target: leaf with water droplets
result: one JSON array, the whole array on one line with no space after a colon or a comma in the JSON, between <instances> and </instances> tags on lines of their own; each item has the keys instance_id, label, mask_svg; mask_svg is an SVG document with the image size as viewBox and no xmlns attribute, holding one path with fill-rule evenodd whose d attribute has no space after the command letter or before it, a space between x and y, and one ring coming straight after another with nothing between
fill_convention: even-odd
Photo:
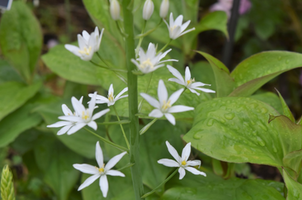
<instances>
[{"instance_id":1,"label":"leaf with water droplets","mask_svg":"<svg viewBox=\"0 0 302 200\"><path fill-rule=\"evenodd\" d=\"M293 122L295 122L295 119L292 113L286 103L282 96L276 88L276 90L279 96L281 104L282 104L283 112L283 114L287 117Z\"/></svg>"},{"instance_id":2,"label":"leaf with water droplets","mask_svg":"<svg viewBox=\"0 0 302 200\"><path fill-rule=\"evenodd\" d=\"M297 200L301 199L302 195L302 187L301 183L299 183L292 178L284 168L283 170L283 176L287 189L287 200Z\"/></svg>"},{"instance_id":3,"label":"leaf with water droplets","mask_svg":"<svg viewBox=\"0 0 302 200\"><path fill-rule=\"evenodd\" d=\"M183 138L186 142L191 142L192 146L198 149L204 153L219 160L230 162L246 162L271 165L280 167L285 165L283 161L284 156L291 152L302 149L302 130L301 126L294 123L284 116L282 116L273 108L267 104L260 101L244 97L224 97L202 103L196 108L195 113L194 124L191 130ZM220 119L224 117L224 122Z\"/></svg>"}]
</instances>

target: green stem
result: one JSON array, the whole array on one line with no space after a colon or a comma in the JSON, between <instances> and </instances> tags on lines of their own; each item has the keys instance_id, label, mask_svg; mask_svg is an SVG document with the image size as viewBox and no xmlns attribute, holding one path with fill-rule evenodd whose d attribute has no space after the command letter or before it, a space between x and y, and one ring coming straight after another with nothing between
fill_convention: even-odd
<instances>
[{"instance_id":1,"label":"green stem","mask_svg":"<svg viewBox=\"0 0 302 200\"><path fill-rule=\"evenodd\" d=\"M118 29L120 33L124 38L127 37L127 34L125 34L120 26L119 22L117 21L119 20L116 20L116 24L117 28Z\"/></svg>"},{"instance_id":2,"label":"green stem","mask_svg":"<svg viewBox=\"0 0 302 200\"><path fill-rule=\"evenodd\" d=\"M147 93L150 85L153 74L153 72L151 72L148 84L147 83L147 88L145 92L146 93ZM140 111L142 107L142 103L144 100L144 99L143 97L139 104L139 111Z\"/></svg>"},{"instance_id":3,"label":"green stem","mask_svg":"<svg viewBox=\"0 0 302 200\"><path fill-rule=\"evenodd\" d=\"M130 146L126 135L122 124L121 123L119 124L123 134L126 144L128 149L130 149ZM116 114L116 116L118 120L118 122L122 122L121 121L119 117L118 113L114 105L113 106L114 110Z\"/></svg>"},{"instance_id":4,"label":"green stem","mask_svg":"<svg viewBox=\"0 0 302 200\"><path fill-rule=\"evenodd\" d=\"M87 128L84 129L86 130L90 133L97 137L104 142L118 149L123 151L127 151L128 153L128 149L125 148L125 147L118 145L114 143L99 135L92 131Z\"/></svg>"},{"instance_id":5,"label":"green stem","mask_svg":"<svg viewBox=\"0 0 302 200\"><path fill-rule=\"evenodd\" d=\"M159 188L168 181L176 174L178 170L176 169L172 174L159 185L151 191L143 195L142 198L146 198L148 196L152 194Z\"/></svg>"},{"instance_id":6,"label":"green stem","mask_svg":"<svg viewBox=\"0 0 302 200\"><path fill-rule=\"evenodd\" d=\"M132 58L136 58L135 53L134 34L133 13L132 15L133 7L133 2L130 0L123 0L122 3L124 18L124 25L125 31L128 36L125 39L126 64L128 71L127 76L128 74L128 94L129 116L130 124L129 122L130 144L130 153L129 155L130 159L130 163L135 163L131 168L131 173L134 192L134 200L142 200L141 196L143 195L143 187L139 156L140 152L139 149L140 145L139 124L139 120L136 115L138 112L138 97L137 80L137 76L132 73L133 70L135 70L135 65L131 61Z\"/></svg>"},{"instance_id":7,"label":"green stem","mask_svg":"<svg viewBox=\"0 0 302 200\"><path fill-rule=\"evenodd\" d=\"M136 39L144 37L148 35L154 31L160 26L163 21L164 20L160 20L160 21L157 26L150 30L144 33L140 34L136 36Z\"/></svg>"},{"instance_id":8,"label":"green stem","mask_svg":"<svg viewBox=\"0 0 302 200\"><path fill-rule=\"evenodd\" d=\"M127 120L122 120L120 121L114 121L110 122L96 123L99 125L108 125L123 124L128 124L131 122Z\"/></svg>"},{"instance_id":9,"label":"green stem","mask_svg":"<svg viewBox=\"0 0 302 200\"><path fill-rule=\"evenodd\" d=\"M136 48L136 54L135 58L139 57L138 56L139 50L141 46L141 44L143 40L144 37L140 37L139 40L138 44ZM144 32L144 30L146 26L147 21L145 20L144 19L144 23L141 34L142 36Z\"/></svg>"},{"instance_id":10,"label":"green stem","mask_svg":"<svg viewBox=\"0 0 302 200\"><path fill-rule=\"evenodd\" d=\"M172 40L171 38L168 43L160 50L156 53L158 53L162 52L171 42Z\"/></svg>"},{"instance_id":11,"label":"green stem","mask_svg":"<svg viewBox=\"0 0 302 200\"><path fill-rule=\"evenodd\" d=\"M159 118L155 118L140 130L140 135L144 134L157 120Z\"/></svg>"}]
</instances>

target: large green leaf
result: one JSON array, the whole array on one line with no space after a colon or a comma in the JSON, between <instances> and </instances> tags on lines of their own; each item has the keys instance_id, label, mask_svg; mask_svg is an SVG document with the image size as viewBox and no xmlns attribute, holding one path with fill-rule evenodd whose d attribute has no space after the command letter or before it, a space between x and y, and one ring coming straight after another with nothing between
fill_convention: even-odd
<instances>
[{"instance_id":1,"label":"large green leaf","mask_svg":"<svg viewBox=\"0 0 302 200\"><path fill-rule=\"evenodd\" d=\"M228 97L217 99L200 104L197 108L193 127L183 138L188 142L192 142L192 146L209 155L217 159L229 162L247 162L277 166L283 166L283 157L290 152L301 149L302 144L301 126L294 123L284 116L279 116L278 112L267 104L259 101L248 98L243 98Z\"/></svg>"},{"instance_id":2,"label":"large green leaf","mask_svg":"<svg viewBox=\"0 0 302 200\"><path fill-rule=\"evenodd\" d=\"M49 136L45 135L39 138L38 142L35 148L35 156L37 163L39 167L44 173L44 179L47 184L53 189L57 196L59 200L68 200L68 195L71 190L78 179L79 171L73 168L72 165L76 163L80 163L82 161L82 157L75 153L70 150L61 143L54 137L50 134Z\"/></svg>"},{"instance_id":3,"label":"large green leaf","mask_svg":"<svg viewBox=\"0 0 302 200\"><path fill-rule=\"evenodd\" d=\"M298 67L302 67L302 54L284 51L270 51L257 54L250 57L241 62L234 70L231 74L231 77L234 79L236 88L229 96L248 96L252 94L263 85L270 80L282 73Z\"/></svg>"},{"instance_id":4,"label":"large green leaf","mask_svg":"<svg viewBox=\"0 0 302 200\"><path fill-rule=\"evenodd\" d=\"M0 46L3 54L10 62L12 66L16 68L26 81L30 81L34 72L38 58L39 58L42 46L42 32L38 21L35 17L31 11L24 2L20 1L15 1L12 5L11 10L5 12L2 17L0 27Z\"/></svg>"},{"instance_id":5,"label":"large green leaf","mask_svg":"<svg viewBox=\"0 0 302 200\"><path fill-rule=\"evenodd\" d=\"M263 92L265 93L261 93L250 96L249 98L255 99L263 102L266 103L278 111L278 113L283 113L282 105L281 104L280 100L276 94L271 92Z\"/></svg>"},{"instance_id":6,"label":"large green leaf","mask_svg":"<svg viewBox=\"0 0 302 200\"><path fill-rule=\"evenodd\" d=\"M40 123L42 119L41 118L37 113L32 113L32 111L35 107L37 105L30 104L26 104L21 108L13 112L6 117L2 120L0 122L0 147L2 147L7 146L7 145L15 140L15 138L24 131L33 127L34 127Z\"/></svg>"},{"instance_id":7,"label":"large green leaf","mask_svg":"<svg viewBox=\"0 0 302 200\"><path fill-rule=\"evenodd\" d=\"M6 82L1 84L0 85L0 95L1 93L0 100L0 120L4 118L4 117L18 108L23 105L23 104L37 93L41 86L41 82L37 82L31 85L27 86L26 85L19 82Z\"/></svg>"},{"instance_id":8,"label":"large green leaf","mask_svg":"<svg viewBox=\"0 0 302 200\"><path fill-rule=\"evenodd\" d=\"M4 83L2 82L14 81L18 82L22 82L22 78L20 76L16 71L14 68L12 68L8 62L1 59L0 60L0 84Z\"/></svg>"},{"instance_id":9,"label":"large green leaf","mask_svg":"<svg viewBox=\"0 0 302 200\"><path fill-rule=\"evenodd\" d=\"M290 176L289 175L285 169L283 169L283 176L287 189L287 196L286 200L300 200L302 196L302 185L296 181Z\"/></svg>"},{"instance_id":10,"label":"large green leaf","mask_svg":"<svg viewBox=\"0 0 302 200\"><path fill-rule=\"evenodd\" d=\"M109 88L110 83L114 83L116 85L124 83L118 78L114 72L98 67L94 65L90 62L84 61L67 50L65 49L63 45L58 45L50 50L47 54L43 55L42 59L51 70L60 76L68 80L73 81L78 83L94 85L102 85ZM126 75L125 73L122 75Z\"/></svg>"},{"instance_id":11,"label":"large green leaf","mask_svg":"<svg viewBox=\"0 0 302 200\"><path fill-rule=\"evenodd\" d=\"M205 57L207 60L211 65L215 78L216 85L216 89L217 97L222 97L226 96L231 93L232 90L233 92L234 84L234 80L231 78L230 73L227 67L221 62L219 60L208 54L207 53L198 51L198 53Z\"/></svg>"}]
</instances>

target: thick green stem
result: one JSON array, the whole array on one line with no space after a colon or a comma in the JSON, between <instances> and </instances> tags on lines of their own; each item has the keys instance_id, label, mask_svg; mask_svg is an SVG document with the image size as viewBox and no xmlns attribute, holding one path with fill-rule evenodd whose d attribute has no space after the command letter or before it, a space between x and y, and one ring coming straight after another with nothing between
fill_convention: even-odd
<instances>
[{"instance_id":1,"label":"thick green stem","mask_svg":"<svg viewBox=\"0 0 302 200\"><path fill-rule=\"evenodd\" d=\"M130 149L130 146L126 135L122 124L121 123L119 124L123 134L126 144L128 149ZM122 122L121 121L119 117L118 113L114 105L113 106L114 110L116 114L116 116L118 120L118 122Z\"/></svg>"},{"instance_id":2,"label":"thick green stem","mask_svg":"<svg viewBox=\"0 0 302 200\"><path fill-rule=\"evenodd\" d=\"M128 74L128 92L129 112L129 116L130 124L129 122L130 144L130 163L135 163L131 167L131 171L133 186L134 190L135 200L142 200L141 196L143 195L143 187L141 171L140 167L139 150L140 143L139 126L139 121L136 115L138 112L138 101L137 80L137 76L131 72L135 69L135 65L131 61L132 58L135 58L134 30L132 9L133 11L133 3L129 0L123 0L122 4L124 16L124 24L125 32L127 36L125 39L126 64L128 71L127 76Z\"/></svg>"}]
</instances>

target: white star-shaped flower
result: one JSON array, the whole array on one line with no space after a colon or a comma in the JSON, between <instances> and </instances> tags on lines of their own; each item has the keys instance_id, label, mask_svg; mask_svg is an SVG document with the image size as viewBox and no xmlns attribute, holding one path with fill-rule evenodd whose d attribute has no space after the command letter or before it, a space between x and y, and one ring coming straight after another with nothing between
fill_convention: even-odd
<instances>
[{"instance_id":1,"label":"white star-shaped flower","mask_svg":"<svg viewBox=\"0 0 302 200\"><path fill-rule=\"evenodd\" d=\"M122 98L128 97L128 95L126 95L120 96L124 93L128 91L128 87L124 88L115 98L114 95L114 91L113 84L111 84L108 91L108 98L104 97L105 96L97 95L96 98L96 104L100 104L107 103L108 106L110 106L114 105L116 101ZM90 97L94 94L89 94L89 98Z\"/></svg>"},{"instance_id":2,"label":"white star-shaped flower","mask_svg":"<svg viewBox=\"0 0 302 200\"><path fill-rule=\"evenodd\" d=\"M154 44L153 43L149 43L148 49L145 54L144 49L140 48L139 53L139 57L137 60L133 59L130 60L137 66L137 67L142 73L146 74L152 72L160 67L164 66L165 65L161 63L172 61L179 61L174 59L168 59L163 61L159 61L163 58L173 49L170 49L161 54L161 52L156 55L156 49Z\"/></svg>"},{"instance_id":3,"label":"white star-shaped flower","mask_svg":"<svg viewBox=\"0 0 302 200\"><path fill-rule=\"evenodd\" d=\"M189 171L190 172L195 175L201 175L206 176L206 174L205 173L200 171L195 168L189 166L199 166L201 165L201 161L197 160L188 161L191 151L191 143L188 143L184 148L182 151L182 153L181 158L174 147L167 141L166 142L166 143L169 153L172 155L175 160L169 159L161 159L157 161L159 162L157 163L162 164L168 167L179 167L178 171L179 173L179 178L180 180L184 177L186 173L185 170Z\"/></svg>"},{"instance_id":4,"label":"white star-shaped flower","mask_svg":"<svg viewBox=\"0 0 302 200\"><path fill-rule=\"evenodd\" d=\"M175 119L173 115L170 113L186 112L184 111L195 110L193 109L195 108L181 105L172 106L178 99L183 91L185 89L181 89L175 92L168 98L168 93L163 81L161 80L160 79L158 86L158 97L159 101L149 95L145 93L140 93L140 94L148 103L154 107L156 108L149 113L150 118L151 117L160 118L164 115L168 120L171 124L175 125Z\"/></svg>"},{"instance_id":5,"label":"white star-shaped flower","mask_svg":"<svg viewBox=\"0 0 302 200\"><path fill-rule=\"evenodd\" d=\"M97 129L97 125L95 121L94 121L110 111L110 109L106 109L99 112L93 115L94 109L95 109L96 95L97 97L96 91L93 95L89 104L89 108L87 109L86 110L82 103L82 97L79 101L74 97L71 99L73 107L75 111L73 114L70 109L64 104L63 103L62 108L64 115L59 117L58 118L65 121L60 121L53 124L46 126L50 128L55 127L64 127L59 130L57 134L61 135L67 132L68 135L75 133L86 125L87 125L95 130Z\"/></svg>"},{"instance_id":6,"label":"white star-shaped flower","mask_svg":"<svg viewBox=\"0 0 302 200\"><path fill-rule=\"evenodd\" d=\"M94 33L93 31L90 35L87 31L83 30L82 35L79 34L77 35L78 39L78 43L79 47L73 45L67 44L66 43L65 48L71 52L75 55L79 57L83 60L88 61L92 59L93 54L99 50L100 45L104 29L102 29L100 36L98 27L96 27Z\"/></svg>"},{"instance_id":7,"label":"white star-shaped flower","mask_svg":"<svg viewBox=\"0 0 302 200\"><path fill-rule=\"evenodd\" d=\"M84 183L82 183L78 189L78 191L81 190L86 187L93 183L96 179L100 178L99 185L103 195L103 197L106 197L108 192L109 186L107 178L107 175L125 177L125 175L121 172L116 170L112 170L112 169L120 160L127 152L124 152L115 156L108 161L107 165L104 164L103 157L103 153L101 148L99 144L99 142L96 143L96 148L95 152L96 160L98 164L98 167L93 166L88 164L74 164L73 167L78 170L84 173L88 174L92 174L92 176L91 176L84 181Z\"/></svg>"},{"instance_id":8,"label":"white star-shaped flower","mask_svg":"<svg viewBox=\"0 0 302 200\"><path fill-rule=\"evenodd\" d=\"M215 91L210 89L204 88L200 88L203 86L210 86L210 84L205 84L201 82L195 82L195 81L194 77L192 80L191 75L191 73L189 67L187 66L185 70L185 80L182 76L178 70L169 65L167 65L168 70L177 78L171 78L167 80L174 82L175 82L186 87L187 88L193 93L200 95L196 90L199 90L208 93L215 93Z\"/></svg>"},{"instance_id":9,"label":"white star-shaped flower","mask_svg":"<svg viewBox=\"0 0 302 200\"><path fill-rule=\"evenodd\" d=\"M175 39L191 31L195 30L195 28L192 28L186 31L185 30L189 25L190 24L190 20L189 20L183 24L182 25L183 19L183 15L178 16L174 21L173 17L173 13L170 13L170 18L169 25L165 20L165 22L167 26L169 31L169 35L171 39Z\"/></svg>"}]
</instances>

